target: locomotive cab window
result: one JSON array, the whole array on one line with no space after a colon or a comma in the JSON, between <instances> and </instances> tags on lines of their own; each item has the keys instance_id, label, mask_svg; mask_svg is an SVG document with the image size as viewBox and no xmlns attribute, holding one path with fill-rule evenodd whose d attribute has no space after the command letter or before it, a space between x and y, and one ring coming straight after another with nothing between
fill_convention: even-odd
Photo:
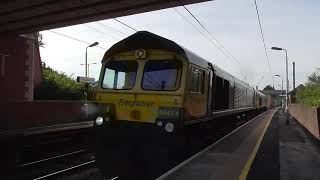
<instances>
[{"instance_id":1,"label":"locomotive cab window","mask_svg":"<svg viewBox=\"0 0 320 180\"><path fill-rule=\"evenodd\" d=\"M142 89L147 90L163 91L164 90L174 90L178 89L180 81L181 71L182 67L182 63L178 61L172 60L151 60L145 63L143 78L142 81Z\"/></svg>"},{"instance_id":2,"label":"locomotive cab window","mask_svg":"<svg viewBox=\"0 0 320 180\"><path fill-rule=\"evenodd\" d=\"M106 63L106 65L102 84L102 88L109 89L132 89L135 83L138 65L139 64L135 61L110 61Z\"/></svg>"},{"instance_id":3,"label":"locomotive cab window","mask_svg":"<svg viewBox=\"0 0 320 180\"><path fill-rule=\"evenodd\" d=\"M204 75L204 71L200 69L193 67L192 66L191 72L190 85L189 89L191 93L197 93L202 94L203 92L203 85Z\"/></svg>"}]
</instances>

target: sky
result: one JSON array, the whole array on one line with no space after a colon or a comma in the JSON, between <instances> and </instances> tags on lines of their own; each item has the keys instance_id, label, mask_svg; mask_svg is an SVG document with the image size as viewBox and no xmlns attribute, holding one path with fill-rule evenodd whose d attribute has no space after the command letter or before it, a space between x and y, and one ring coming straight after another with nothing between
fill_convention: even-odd
<instances>
[{"instance_id":1,"label":"sky","mask_svg":"<svg viewBox=\"0 0 320 180\"><path fill-rule=\"evenodd\" d=\"M292 61L296 62L296 86L306 82L308 76L320 66L320 53L319 49L320 35L320 26L319 22L320 12L320 1L314 0L257 0L271 71L269 70L261 36L255 8L254 0L215 0L186 6L199 20L203 25L223 46L228 52L224 51L222 47L211 37L204 30L183 7L178 7L117 18L121 21L139 30L146 30L172 40L222 68L236 77L247 82L252 86L259 85L259 89L269 84L281 90L281 78L273 76L277 73L283 77L285 82L285 52L271 50L272 46L283 47L288 50L290 90L292 86ZM136 32L112 19L100 21L55 29L47 31L42 31L45 47L40 49L41 58L48 66L72 76L84 76L84 68L83 64L85 60L85 49L88 45L54 33L57 32L89 43L99 42L99 47L88 48L88 63L98 63L90 65L90 76L98 79L101 67L101 60L106 50L118 41ZM176 11L178 11L211 40L215 42L215 46ZM109 30L104 24L117 30Z\"/></svg>"}]
</instances>

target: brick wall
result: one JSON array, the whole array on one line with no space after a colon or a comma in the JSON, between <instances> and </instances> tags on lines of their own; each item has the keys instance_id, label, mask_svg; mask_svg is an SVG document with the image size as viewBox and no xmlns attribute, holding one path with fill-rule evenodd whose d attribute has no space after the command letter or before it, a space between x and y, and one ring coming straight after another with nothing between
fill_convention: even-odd
<instances>
[{"instance_id":1,"label":"brick wall","mask_svg":"<svg viewBox=\"0 0 320 180\"><path fill-rule=\"evenodd\" d=\"M290 104L289 107L289 113L298 121L312 134L318 139L320 140L320 118L319 116L320 108L312 107L304 105L298 104Z\"/></svg>"},{"instance_id":2,"label":"brick wall","mask_svg":"<svg viewBox=\"0 0 320 180\"><path fill-rule=\"evenodd\" d=\"M0 130L10 130L27 128L54 125L71 123L75 122L86 121L83 117L81 113L81 108L84 103L79 101L19 101L15 102L0 102Z\"/></svg>"},{"instance_id":3,"label":"brick wall","mask_svg":"<svg viewBox=\"0 0 320 180\"><path fill-rule=\"evenodd\" d=\"M22 129L29 128L49 126L57 125L83 122L92 121L97 117L98 109L95 102L88 102L88 118L86 115L84 107L84 101L66 101L44 100L39 101L20 101L0 102L0 141L1 139L1 133L2 131Z\"/></svg>"},{"instance_id":4,"label":"brick wall","mask_svg":"<svg viewBox=\"0 0 320 180\"><path fill-rule=\"evenodd\" d=\"M41 65L40 58L39 49L36 45L34 40L27 37L4 35L0 35L0 40L1 38L0 47L0 101L18 101L25 100L29 101L33 100L33 92L34 88L40 84L42 80Z\"/></svg>"}]
</instances>

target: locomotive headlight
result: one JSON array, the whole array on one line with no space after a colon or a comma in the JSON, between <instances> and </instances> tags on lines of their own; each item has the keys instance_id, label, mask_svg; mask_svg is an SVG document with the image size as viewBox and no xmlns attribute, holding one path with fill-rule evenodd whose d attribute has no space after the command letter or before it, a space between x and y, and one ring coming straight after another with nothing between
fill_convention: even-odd
<instances>
[{"instance_id":1,"label":"locomotive headlight","mask_svg":"<svg viewBox=\"0 0 320 180\"><path fill-rule=\"evenodd\" d=\"M161 121L157 121L157 126L161 127L163 124L163 122Z\"/></svg>"},{"instance_id":2,"label":"locomotive headlight","mask_svg":"<svg viewBox=\"0 0 320 180\"><path fill-rule=\"evenodd\" d=\"M95 124L99 126L103 124L103 118L99 116L98 116L95 121Z\"/></svg>"},{"instance_id":3,"label":"locomotive headlight","mask_svg":"<svg viewBox=\"0 0 320 180\"><path fill-rule=\"evenodd\" d=\"M170 133L174 131L174 124L170 122L168 122L165 126L166 133L167 132L169 132Z\"/></svg>"},{"instance_id":4,"label":"locomotive headlight","mask_svg":"<svg viewBox=\"0 0 320 180\"><path fill-rule=\"evenodd\" d=\"M110 121L110 117L105 117L104 120L105 121L107 122Z\"/></svg>"}]
</instances>

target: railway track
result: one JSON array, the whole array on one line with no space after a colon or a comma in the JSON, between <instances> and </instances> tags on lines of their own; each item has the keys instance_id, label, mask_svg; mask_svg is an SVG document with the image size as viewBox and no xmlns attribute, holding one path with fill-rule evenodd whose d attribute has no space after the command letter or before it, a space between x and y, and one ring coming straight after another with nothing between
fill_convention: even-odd
<instances>
[{"instance_id":1,"label":"railway track","mask_svg":"<svg viewBox=\"0 0 320 180\"><path fill-rule=\"evenodd\" d=\"M106 179L95 165L95 160L93 154L89 151L82 149L71 151L60 154L49 157L23 163L15 167L10 173L3 176L0 175L0 179L32 179L36 180L49 179L63 179L69 180L76 179L85 180L89 179L99 180ZM240 123L232 124L225 125L220 127L219 130L212 132L208 140L199 145L192 153L187 155L189 157L199 152L204 149L210 144L215 142L222 138L240 126L244 123L252 120L250 119L244 120ZM114 180L119 179L118 176L107 180Z\"/></svg>"},{"instance_id":2,"label":"railway track","mask_svg":"<svg viewBox=\"0 0 320 180\"><path fill-rule=\"evenodd\" d=\"M68 156L74 155L80 153L85 152L85 150L77 150L79 151L74 151L72 152L59 155L43 159L34 161L21 164L16 167L19 168L32 165L40 163L47 161L56 159Z\"/></svg>"},{"instance_id":3,"label":"railway track","mask_svg":"<svg viewBox=\"0 0 320 180\"><path fill-rule=\"evenodd\" d=\"M82 169L94 166L94 161L95 163L94 157L92 153L82 149L50 157L29 162L24 163L19 165L14 168L10 169L6 174L0 175L0 179L48 179L46 178L54 179L55 177L59 177L59 179L65 175L63 174L72 174L77 173L77 169Z\"/></svg>"},{"instance_id":4,"label":"railway track","mask_svg":"<svg viewBox=\"0 0 320 180\"><path fill-rule=\"evenodd\" d=\"M91 164L95 163L95 160L91 160L91 161L86 162L70 167L57 171L44 175L41 176L33 179L34 180L40 180L55 177L53 176L64 175L62 174L67 173L77 169L82 168L86 166L93 165Z\"/></svg>"}]
</instances>

